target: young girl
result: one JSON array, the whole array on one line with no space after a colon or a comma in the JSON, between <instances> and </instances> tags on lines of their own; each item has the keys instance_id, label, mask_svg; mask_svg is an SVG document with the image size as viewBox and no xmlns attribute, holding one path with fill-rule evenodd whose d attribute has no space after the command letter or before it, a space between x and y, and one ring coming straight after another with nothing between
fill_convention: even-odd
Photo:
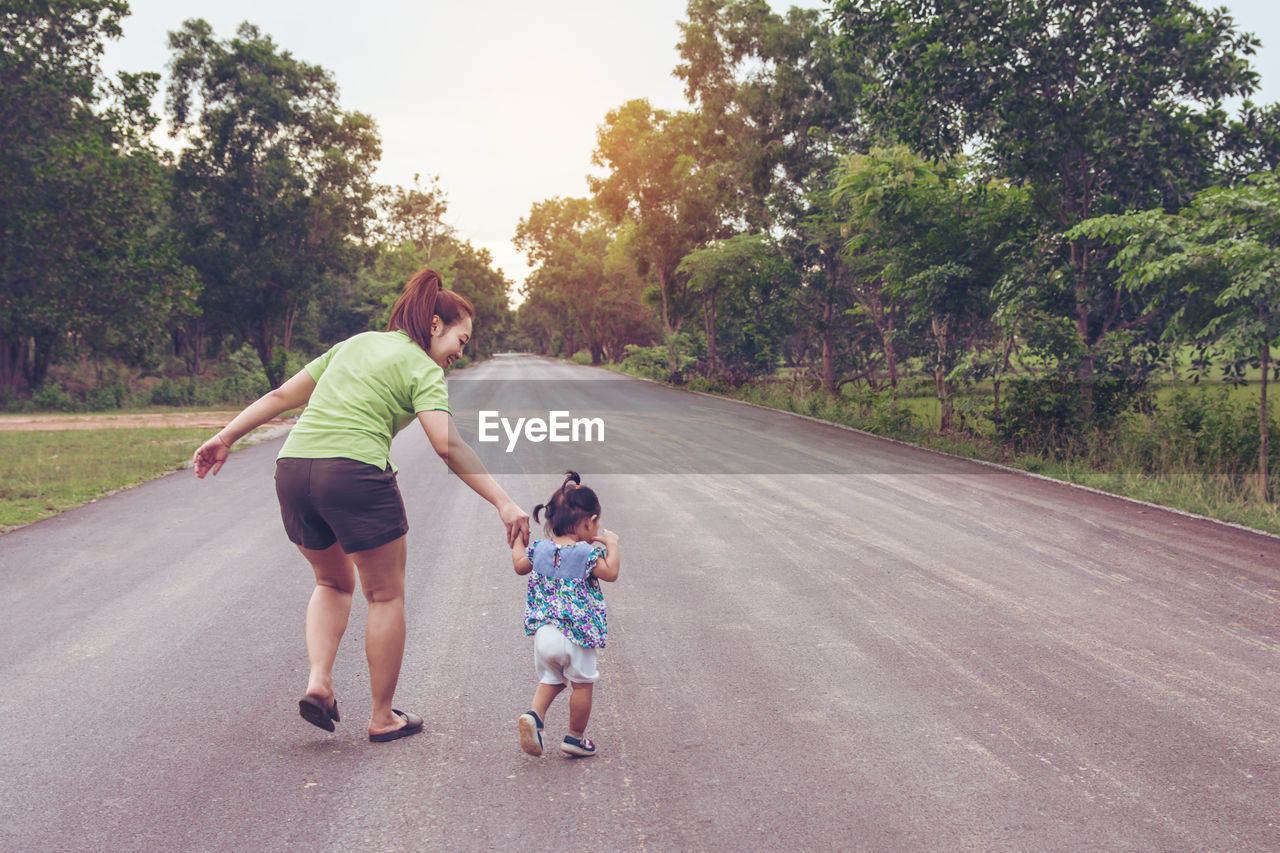
<instances>
[{"instance_id":1,"label":"young girl","mask_svg":"<svg viewBox=\"0 0 1280 853\"><path fill-rule=\"evenodd\" d=\"M580 485L579 474L569 471L560 489L544 504L534 507L533 518L538 521L541 510L546 512L545 530L551 538L536 540L526 548L518 543L512 547L513 568L518 575L529 574L525 620L525 634L534 636L534 661L539 682L529 711L518 718L519 743L525 752L539 757L543 752L542 737L543 721L550 705L567 683L571 685L569 732L559 749L575 758L594 755L597 747L584 734L591 712L593 684L597 681L597 648L604 648L607 635L606 607L598 581L616 581L619 572L620 557L617 534L599 527L601 508L594 490Z\"/></svg>"}]
</instances>

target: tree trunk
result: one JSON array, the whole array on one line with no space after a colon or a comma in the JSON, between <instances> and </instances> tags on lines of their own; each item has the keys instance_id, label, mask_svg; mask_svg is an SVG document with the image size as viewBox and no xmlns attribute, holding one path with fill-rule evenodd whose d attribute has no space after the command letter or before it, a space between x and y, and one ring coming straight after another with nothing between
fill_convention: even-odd
<instances>
[{"instance_id":1,"label":"tree trunk","mask_svg":"<svg viewBox=\"0 0 1280 853\"><path fill-rule=\"evenodd\" d=\"M579 328L582 333L591 358L591 363L598 366L603 360L603 345L600 333L589 325L583 316L579 314L578 323Z\"/></svg>"},{"instance_id":2,"label":"tree trunk","mask_svg":"<svg viewBox=\"0 0 1280 853\"><path fill-rule=\"evenodd\" d=\"M949 370L949 331L950 315L935 315L930 319L937 349L934 368L936 393L940 404L940 432L945 433L951 430L953 416L953 408L950 390L950 383L947 378Z\"/></svg>"},{"instance_id":3,"label":"tree trunk","mask_svg":"<svg viewBox=\"0 0 1280 853\"><path fill-rule=\"evenodd\" d=\"M16 340L0 337L0 392L7 394L13 394L18 390L21 378L25 371L25 366L28 347L25 339Z\"/></svg>"},{"instance_id":4,"label":"tree trunk","mask_svg":"<svg viewBox=\"0 0 1280 853\"><path fill-rule=\"evenodd\" d=\"M669 306L669 291L672 284L667 274L665 267L657 266L656 270L659 283L659 288L661 300L661 315L665 337L665 341L668 352L668 364L669 372L673 377L677 371L678 355L675 345L675 334L678 330L678 326L672 323Z\"/></svg>"},{"instance_id":5,"label":"tree trunk","mask_svg":"<svg viewBox=\"0 0 1280 853\"><path fill-rule=\"evenodd\" d=\"M198 320L191 322L187 328L187 339L185 343L189 350L187 361L193 374L199 375L203 373L202 362L206 340L204 321Z\"/></svg>"},{"instance_id":6,"label":"tree trunk","mask_svg":"<svg viewBox=\"0 0 1280 853\"><path fill-rule=\"evenodd\" d=\"M821 335L822 351L821 380L823 388L829 393L835 394L838 390L835 378L835 332L836 298L834 294L842 288L844 279L842 275L844 269L839 254L828 255L826 270L827 280L822 306L822 320Z\"/></svg>"},{"instance_id":7,"label":"tree trunk","mask_svg":"<svg viewBox=\"0 0 1280 853\"><path fill-rule=\"evenodd\" d=\"M1075 316L1078 333L1084 350L1078 370L1078 378L1081 394L1081 416L1084 423L1089 423L1093 417L1093 385L1095 370L1095 362L1090 345L1088 321L1089 312L1087 278L1088 267L1087 260L1087 248L1082 241L1073 241L1070 245L1070 257L1075 277Z\"/></svg>"},{"instance_id":8,"label":"tree trunk","mask_svg":"<svg viewBox=\"0 0 1280 853\"><path fill-rule=\"evenodd\" d=\"M1269 422L1267 396L1270 367L1270 340L1263 343L1261 354L1262 373L1261 378L1259 415L1260 437L1258 491L1260 500L1264 502L1269 501ZM1265 326L1265 308L1260 308L1260 313L1263 317Z\"/></svg>"},{"instance_id":9,"label":"tree trunk","mask_svg":"<svg viewBox=\"0 0 1280 853\"><path fill-rule=\"evenodd\" d=\"M705 328L708 352L708 373L713 374L717 371L716 327L716 314L715 295L711 294L705 310Z\"/></svg>"},{"instance_id":10,"label":"tree trunk","mask_svg":"<svg viewBox=\"0 0 1280 853\"><path fill-rule=\"evenodd\" d=\"M54 333L42 332L33 337L29 356L24 367L24 372L29 388L36 389L43 385L50 366L55 338Z\"/></svg>"},{"instance_id":11,"label":"tree trunk","mask_svg":"<svg viewBox=\"0 0 1280 853\"><path fill-rule=\"evenodd\" d=\"M896 391L898 386L897 367L895 346L893 341L894 323L894 315L891 309L888 315L887 325L882 334L882 345L886 358L886 368L888 372L891 387Z\"/></svg>"},{"instance_id":12,"label":"tree trunk","mask_svg":"<svg viewBox=\"0 0 1280 853\"><path fill-rule=\"evenodd\" d=\"M834 302L829 293L823 303L822 316L823 323L821 336L822 348L821 382L825 391L830 394L836 393L834 362L834 331L833 326Z\"/></svg>"},{"instance_id":13,"label":"tree trunk","mask_svg":"<svg viewBox=\"0 0 1280 853\"><path fill-rule=\"evenodd\" d=\"M282 338L282 345L285 350L289 350L291 346L292 331L298 310L298 306L296 302L291 301L286 310Z\"/></svg>"},{"instance_id":14,"label":"tree trunk","mask_svg":"<svg viewBox=\"0 0 1280 853\"><path fill-rule=\"evenodd\" d=\"M263 320L259 329L258 338L255 342L255 348L259 356L266 377L272 389L278 388L283 382L283 368L275 363L274 354L275 349L274 332L269 321Z\"/></svg>"},{"instance_id":15,"label":"tree trunk","mask_svg":"<svg viewBox=\"0 0 1280 853\"><path fill-rule=\"evenodd\" d=\"M1008 337L1005 342L1002 358L993 378L993 424L998 432L1001 420L1000 399L1000 387L1001 383L1000 376L1008 372L1013 345L1013 337Z\"/></svg>"}]
</instances>

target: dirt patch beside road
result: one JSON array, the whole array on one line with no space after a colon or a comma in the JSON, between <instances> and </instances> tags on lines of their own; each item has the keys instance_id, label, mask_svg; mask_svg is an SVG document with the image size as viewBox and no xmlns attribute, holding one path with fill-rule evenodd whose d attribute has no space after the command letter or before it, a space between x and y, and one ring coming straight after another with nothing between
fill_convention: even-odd
<instances>
[{"instance_id":1,"label":"dirt patch beside road","mask_svg":"<svg viewBox=\"0 0 1280 853\"><path fill-rule=\"evenodd\" d=\"M170 428L205 428L216 430L226 425L235 415L236 411L208 412L156 412L152 413L60 415L55 414L9 415L0 416L0 431L39 431L153 427ZM264 425L271 427L291 425L293 418L276 418Z\"/></svg>"}]
</instances>

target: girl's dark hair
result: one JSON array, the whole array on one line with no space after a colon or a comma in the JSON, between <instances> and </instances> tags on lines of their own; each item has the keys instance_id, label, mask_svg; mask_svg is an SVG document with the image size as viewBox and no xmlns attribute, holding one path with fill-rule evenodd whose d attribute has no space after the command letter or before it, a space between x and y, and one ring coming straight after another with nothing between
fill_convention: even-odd
<instances>
[{"instance_id":1,"label":"girl's dark hair","mask_svg":"<svg viewBox=\"0 0 1280 853\"><path fill-rule=\"evenodd\" d=\"M475 306L465 297L444 288L440 275L432 268L423 268L406 283L402 293L393 307L386 331L403 331L425 351L429 350L432 318L438 315L446 328L460 321L464 315L475 321Z\"/></svg>"},{"instance_id":2,"label":"girl's dark hair","mask_svg":"<svg viewBox=\"0 0 1280 853\"><path fill-rule=\"evenodd\" d=\"M567 471L565 479L561 486L546 503L535 506L533 512L533 520L539 522L539 513L545 509L546 519L543 530L549 534L557 536L567 535L574 530L582 519L601 514L601 508L597 495L591 488L580 485L580 477L575 471Z\"/></svg>"}]
</instances>

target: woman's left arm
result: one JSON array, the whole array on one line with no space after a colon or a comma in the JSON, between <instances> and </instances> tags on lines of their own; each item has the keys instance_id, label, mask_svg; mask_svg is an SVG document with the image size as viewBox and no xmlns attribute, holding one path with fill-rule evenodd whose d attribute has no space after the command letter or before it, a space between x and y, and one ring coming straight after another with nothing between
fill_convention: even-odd
<instances>
[{"instance_id":1,"label":"woman's left arm","mask_svg":"<svg viewBox=\"0 0 1280 853\"><path fill-rule=\"evenodd\" d=\"M485 468L479 458L458 433L450 412L432 410L418 413L417 416L434 450L450 470L454 472L465 484L496 508L507 531L509 548L518 542L526 546L529 538L529 516L507 494Z\"/></svg>"},{"instance_id":2,"label":"woman's left arm","mask_svg":"<svg viewBox=\"0 0 1280 853\"><path fill-rule=\"evenodd\" d=\"M228 457L232 445L246 434L282 413L306 405L317 383L304 368L280 386L264 395L244 409L213 437L208 440L196 451L193 461L197 478L204 478L209 472L216 476Z\"/></svg>"}]
</instances>

